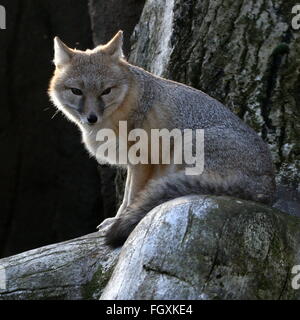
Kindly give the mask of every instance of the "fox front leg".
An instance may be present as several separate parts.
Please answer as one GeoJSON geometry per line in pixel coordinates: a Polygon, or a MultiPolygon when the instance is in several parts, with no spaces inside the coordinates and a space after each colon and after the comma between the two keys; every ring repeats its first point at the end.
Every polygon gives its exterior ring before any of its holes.
{"type": "Polygon", "coordinates": [[[133,178],[132,170],[128,165],[127,172],[127,176],[125,186],[124,194],[121,206],[119,208],[116,215],[116,218],[120,217],[125,211],[130,202],[130,195],[132,186],[132,182],[133,178]]]}
{"type": "Polygon", "coordinates": [[[148,167],[138,165],[136,166],[127,166],[127,175],[124,193],[123,199],[122,203],[117,212],[116,216],[113,218],[109,218],[103,221],[97,228],[100,231],[105,231],[110,228],[110,226],[114,223],[115,219],[120,217],[126,213],[126,209],[131,205],[139,192],[144,188],[147,183],[149,179],[149,173],[150,171],[148,167]]]}
{"type": "Polygon", "coordinates": [[[127,176],[124,195],[122,203],[115,217],[118,218],[124,214],[126,214],[126,209],[134,202],[138,195],[145,187],[148,183],[152,177],[153,173],[153,166],[149,165],[134,165],[128,167],[127,172],[127,176]]]}
{"type": "Polygon", "coordinates": [[[124,194],[123,198],[122,203],[117,212],[115,217],[106,219],[96,228],[100,231],[104,231],[108,230],[115,220],[117,218],[121,216],[125,211],[128,205],[129,201],[130,188],[132,180],[132,171],[128,166],[127,171],[127,175],[125,187],[124,194]]]}

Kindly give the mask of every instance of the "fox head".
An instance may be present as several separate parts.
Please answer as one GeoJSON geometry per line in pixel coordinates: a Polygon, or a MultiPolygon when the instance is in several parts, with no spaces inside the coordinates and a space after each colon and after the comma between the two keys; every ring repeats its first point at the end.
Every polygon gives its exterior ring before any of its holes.
{"type": "Polygon", "coordinates": [[[54,40],[55,55],[54,62],[56,68],[54,76],[51,81],[49,91],[49,95],[54,104],[70,119],[82,127],[90,127],[102,122],[106,118],[110,116],[113,112],[121,106],[128,93],[130,84],[130,75],[127,70],[127,64],[123,57],[123,32],[119,31],[111,41],[105,45],[101,45],[92,50],[81,51],[69,48],[57,36],[54,40]]]}

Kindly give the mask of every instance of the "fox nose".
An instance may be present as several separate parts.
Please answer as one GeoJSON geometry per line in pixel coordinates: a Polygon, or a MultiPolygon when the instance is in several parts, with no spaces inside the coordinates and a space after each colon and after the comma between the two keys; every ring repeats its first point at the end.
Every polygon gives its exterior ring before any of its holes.
{"type": "Polygon", "coordinates": [[[94,124],[98,121],[98,117],[94,114],[90,114],[87,118],[88,123],[90,124],[94,124]]]}

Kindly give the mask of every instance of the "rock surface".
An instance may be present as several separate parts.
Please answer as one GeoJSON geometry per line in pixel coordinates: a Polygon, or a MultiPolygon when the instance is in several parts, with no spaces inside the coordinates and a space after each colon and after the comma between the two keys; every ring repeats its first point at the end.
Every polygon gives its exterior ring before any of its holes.
{"type": "Polygon", "coordinates": [[[275,209],[251,202],[232,199],[224,197],[192,196],[187,198],[180,198],[164,204],[156,208],[147,215],[137,227],[124,246],[117,265],[109,282],[105,289],[101,299],[114,299],[118,300],[127,299],[230,299],[300,299],[300,291],[293,290],[291,285],[292,271],[293,266],[299,264],[300,258],[300,218],[288,216],[275,209]]]}
{"type": "Polygon", "coordinates": [[[126,55],[130,52],[130,37],[136,24],[138,22],[146,0],[121,0],[123,1],[115,0],[89,0],[89,8],[91,20],[94,45],[104,44],[111,40],[112,37],[120,30],[124,30],[124,51],[126,55]]]}
{"type": "Polygon", "coordinates": [[[6,283],[6,288],[0,288],[0,300],[90,300],[99,298],[105,285],[110,277],[118,256],[119,250],[111,250],[103,244],[103,235],[100,233],[94,233],[81,238],[58,244],[53,245],[23,253],[16,256],[0,260],[0,284],[6,283]],[[3,268],[5,271],[5,281],[3,281],[3,268]]]}
{"type": "Polygon", "coordinates": [[[192,196],[172,200],[152,210],[135,229],[122,249],[112,250],[105,245],[103,239],[104,231],[63,243],[34,250],[0,260],[0,300],[23,300],[62,299],[66,300],[109,299],[143,299],[147,300],[160,299],[300,299],[300,290],[293,290],[292,285],[292,267],[300,262],[300,221],[298,217],[289,216],[277,210],[258,204],[226,197],[200,196],[192,196]],[[3,281],[3,267],[5,271],[5,281],[3,281]]]}

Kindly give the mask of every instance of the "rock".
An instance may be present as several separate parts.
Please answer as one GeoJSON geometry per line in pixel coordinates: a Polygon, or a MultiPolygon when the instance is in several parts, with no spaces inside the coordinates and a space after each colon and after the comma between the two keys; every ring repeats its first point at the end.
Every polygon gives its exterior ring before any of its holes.
{"type": "Polygon", "coordinates": [[[145,69],[150,72],[160,76],[167,76],[167,70],[172,50],[171,43],[171,39],[173,32],[173,25],[174,13],[173,13],[175,1],[173,0],[162,0],[158,1],[152,0],[147,0],[139,22],[135,28],[132,37],[132,42],[130,58],[130,62],[131,62],[145,69]]]}
{"type": "Polygon", "coordinates": [[[294,290],[291,285],[293,276],[292,271],[293,266],[299,264],[300,250],[300,218],[286,215],[275,209],[255,203],[226,197],[200,196],[191,196],[173,200],[153,209],[139,224],[121,250],[112,250],[104,244],[103,231],[70,241],[45,247],[0,260],[0,300],[22,300],[61,299],[65,300],[110,299],[146,299],[291,299],[300,299],[300,290],[294,290]]]}
{"type": "Polygon", "coordinates": [[[144,6],[145,0],[121,0],[123,1],[115,0],[89,0],[89,4],[94,45],[104,44],[111,40],[112,37],[120,30],[124,30],[124,50],[125,54],[128,54],[130,50],[130,37],[136,24],[137,24],[144,6]]]}
{"type": "Polygon", "coordinates": [[[300,290],[294,290],[291,285],[293,266],[299,264],[300,250],[300,218],[286,215],[277,210],[260,204],[224,197],[202,196],[191,196],[186,198],[180,198],[164,204],[151,211],[142,221],[133,232],[124,246],[113,274],[101,297],[102,300],[111,299],[121,300],[142,299],[173,299],[177,300],[196,299],[204,300],[211,299],[300,299],[300,290]]]}
{"type": "Polygon", "coordinates": [[[300,189],[300,120],[299,77],[300,67],[298,60],[300,49],[299,32],[292,29],[291,24],[292,17],[291,10],[296,2],[289,0],[274,0],[266,2],[262,0],[238,1],[205,0],[201,1],[187,0],[147,0],[140,21],[136,27],[132,39],[132,49],[130,61],[158,75],[190,85],[203,91],[222,102],[230,108],[259,133],[270,146],[277,172],[277,183],[300,189]]]}
{"type": "Polygon", "coordinates": [[[66,242],[45,247],[0,260],[0,300],[86,300],[97,299],[101,296],[102,291],[110,277],[118,256],[120,250],[112,250],[103,244],[103,234],[99,232],[66,242]],[[3,275],[3,268],[5,271],[5,278],[3,275]],[[7,288],[2,288],[4,283],[7,288]]]}
{"type": "Polygon", "coordinates": [[[294,216],[296,216],[300,217],[300,193],[295,190],[294,189],[282,186],[278,186],[277,189],[276,200],[273,206],[273,207],[285,212],[286,212],[294,216]]]}

